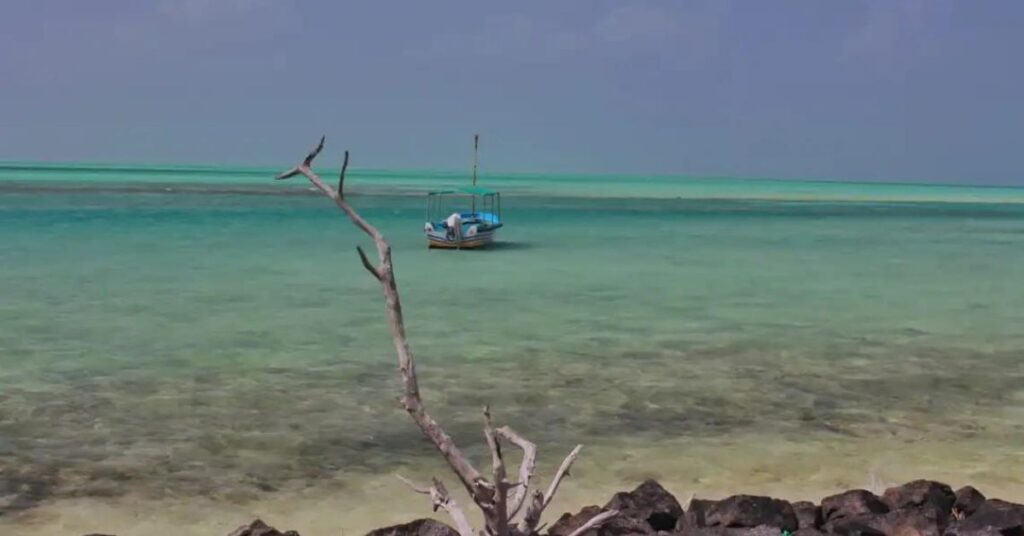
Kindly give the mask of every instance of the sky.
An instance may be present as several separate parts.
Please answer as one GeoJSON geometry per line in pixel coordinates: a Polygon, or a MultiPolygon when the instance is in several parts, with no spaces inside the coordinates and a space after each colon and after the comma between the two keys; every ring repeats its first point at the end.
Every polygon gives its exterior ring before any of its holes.
{"type": "Polygon", "coordinates": [[[472,134],[481,134],[481,166],[486,171],[692,175],[1024,185],[1024,2],[1013,0],[849,0],[703,1],[517,0],[512,2],[344,0],[5,0],[0,8],[0,160],[23,160],[285,166],[298,159],[321,134],[328,135],[328,155],[350,149],[359,168],[467,169],[472,161],[472,134]]]}

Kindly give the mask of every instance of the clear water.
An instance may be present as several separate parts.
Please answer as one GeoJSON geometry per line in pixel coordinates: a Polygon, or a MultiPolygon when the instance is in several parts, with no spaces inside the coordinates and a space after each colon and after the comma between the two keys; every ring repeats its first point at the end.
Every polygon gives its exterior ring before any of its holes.
{"type": "MultiPolygon", "coordinates": [[[[558,510],[603,501],[612,492],[653,474],[681,497],[751,491],[802,499],[850,486],[874,486],[922,476],[978,485],[1010,500],[1024,495],[1024,288],[1024,189],[709,179],[540,177],[486,177],[487,184],[506,192],[500,246],[483,252],[427,251],[422,235],[423,191],[460,181],[458,175],[364,171],[351,178],[352,202],[391,239],[413,347],[430,407],[471,453],[483,460],[479,412],[484,404],[540,445],[544,477],[577,441],[587,447],[558,510]]],[[[20,483],[16,495],[0,489],[0,532],[31,536],[96,531],[124,534],[212,534],[259,514],[311,534],[350,533],[430,513],[390,475],[446,476],[445,468],[395,403],[399,387],[379,289],[358,263],[353,246],[367,243],[327,200],[310,194],[302,183],[269,183],[270,170],[8,165],[0,167],[0,473],[20,483]]]]}

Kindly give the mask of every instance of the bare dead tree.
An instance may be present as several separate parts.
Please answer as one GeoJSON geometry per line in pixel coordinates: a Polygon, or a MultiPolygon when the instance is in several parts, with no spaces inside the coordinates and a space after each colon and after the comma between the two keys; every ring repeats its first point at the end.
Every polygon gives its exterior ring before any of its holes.
{"type": "MultiPolygon", "coordinates": [[[[295,167],[278,175],[276,179],[281,180],[303,175],[321,192],[332,200],[351,220],[355,225],[374,240],[379,260],[375,265],[362,248],[357,246],[357,251],[364,267],[380,284],[384,294],[387,315],[395,348],[399,359],[399,369],[404,389],[401,404],[422,432],[437,448],[483,515],[486,534],[492,536],[531,536],[538,532],[542,515],[551,502],[562,480],[566,477],[582,446],[576,446],[563,461],[546,490],[531,489],[531,481],[535,473],[536,446],[507,426],[494,428],[489,408],[484,408],[484,435],[492,457],[492,479],[484,477],[458,447],[452,438],[429,413],[421,399],[414,357],[406,336],[401,303],[394,272],[390,245],[380,231],[361,216],[344,198],[344,183],[350,155],[345,152],[337,189],[326,183],[312,170],[312,163],[324,147],[326,137],[322,137],[316,147],[295,167]],[[502,440],[522,449],[523,454],[515,483],[508,480],[502,448],[502,440]]],[[[462,510],[439,479],[434,478],[430,486],[421,487],[399,476],[413,491],[430,496],[434,511],[442,509],[448,513],[461,536],[477,536],[476,532],[462,510]]],[[[613,509],[598,515],[569,536],[578,536],[600,525],[617,514],[613,509]]]]}

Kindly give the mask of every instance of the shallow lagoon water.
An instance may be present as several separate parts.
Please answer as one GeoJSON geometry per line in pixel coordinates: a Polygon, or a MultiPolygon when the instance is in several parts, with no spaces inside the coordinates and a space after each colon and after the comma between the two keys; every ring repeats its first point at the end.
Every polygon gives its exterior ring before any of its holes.
{"type": "MultiPolygon", "coordinates": [[[[438,418],[482,461],[479,408],[491,403],[499,421],[510,424],[539,443],[545,475],[576,442],[587,446],[558,510],[606,500],[611,493],[655,475],[682,498],[748,491],[807,499],[850,486],[874,487],[922,476],[975,485],[1005,499],[1024,499],[1024,343],[1024,205],[1015,202],[1018,190],[913,186],[913,202],[899,186],[775,184],[776,198],[725,180],[699,187],[632,188],[625,178],[596,194],[579,178],[549,177],[526,186],[506,178],[505,220],[499,247],[483,252],[428,251],[421,236],[423,176],[390,178],[364,174],[353,179],[353,202],[390,237],[425,395],[438,418]]],[[[0,469],[22,481],[19,506],[0,516],[0,532],[30,536],[98,531],[126,534],[217,534],[258,513],[273,523],[313,534],[352,533],[430,513],[391,476],[397,470],[422,479],[446,470],[397,405],[397,373],[378,288],[360,266],[353,246],[366,243],[329,203],[296,184],[264,186],[258,173],[170,182],[130,171],[106,181],[74,180],[74,171],[6,170],[0,188],[0,469]]]]}

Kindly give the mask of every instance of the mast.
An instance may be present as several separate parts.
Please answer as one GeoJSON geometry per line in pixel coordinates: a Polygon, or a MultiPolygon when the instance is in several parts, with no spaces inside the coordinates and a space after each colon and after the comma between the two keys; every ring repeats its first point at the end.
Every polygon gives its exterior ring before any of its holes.
{"type": "Polygon", "coordinates": [[[478,156],[479,135],[474,133],[474,150],[473,173],[472,182],[473,186],[476,186],[477,182],[478,156]]]}
{"type": "MultiPolygon", "coordinates": [[[[475,188],[477,181],[478,159],[479,134],[474,134],[474,149],[473,170],[472,183],[475,188]]],[[[475,204],[476,196],[475,192],[472,196],[471,209],[472,212],[476,212],[475,204]]]]}

